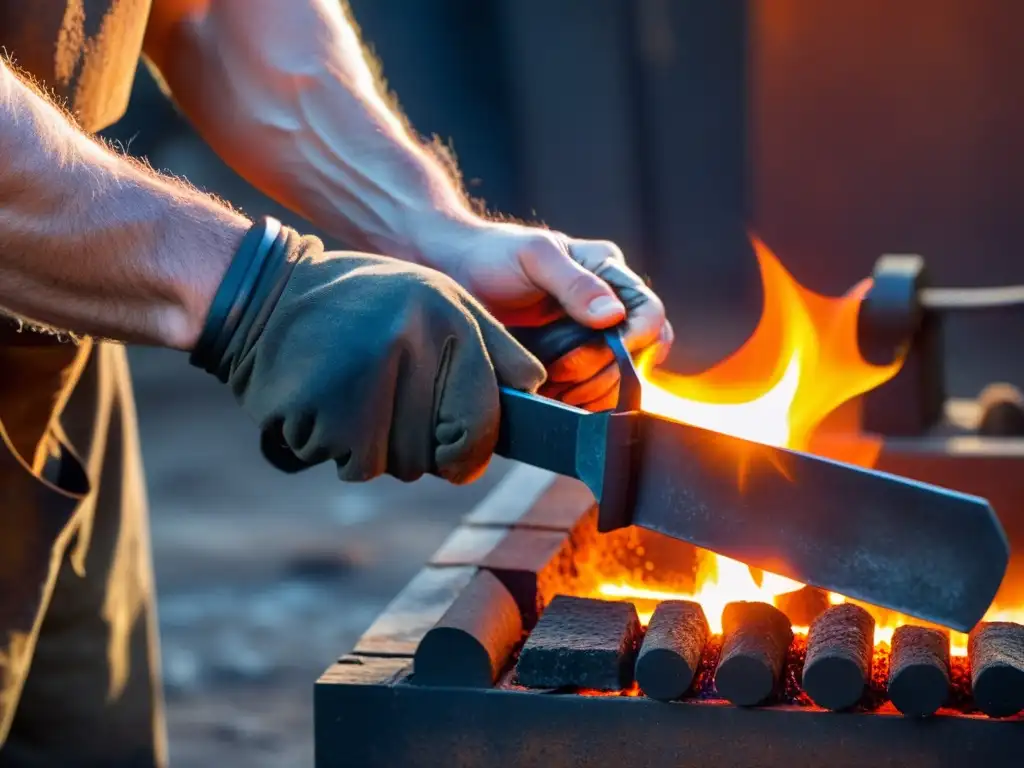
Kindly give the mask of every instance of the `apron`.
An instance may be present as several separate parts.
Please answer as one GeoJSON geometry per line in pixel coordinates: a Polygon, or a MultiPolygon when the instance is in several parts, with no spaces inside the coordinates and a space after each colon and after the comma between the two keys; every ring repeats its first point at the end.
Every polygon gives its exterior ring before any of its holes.
{"type": "MultiPolygon", "coordinates": [[[[160,695],[153,679],[159,673],[145,489],[125,349],[87,339],[79,343],[20,328],[16,322],[0,318],[0,745],[0,766],[64,764],[163,765],[166,760],[160,695]]],[[[151,0],[0,0],[0,43],[17,65],[62,102],[86,131],[95,132],[120,119],[127,105],[145,31],[151,0]]]]}

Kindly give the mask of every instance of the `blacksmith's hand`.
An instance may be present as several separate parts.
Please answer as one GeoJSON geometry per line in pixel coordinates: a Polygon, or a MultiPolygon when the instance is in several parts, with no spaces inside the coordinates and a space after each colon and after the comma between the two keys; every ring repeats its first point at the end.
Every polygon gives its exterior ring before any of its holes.
{"type": "MultiPolygon", "coordinates": [[[[281,468],[290,471],[333,460],[343,481],[364,481],[386,473],[410,482],[429,472],[455,483],[470,482],[486,468],[496,442],[499,420],[498,381],[521,390],[535,391],[544,379],[544,369],[478,301],[452,279],[428,268],[380,256],[349,252],[324,252],[321,241],[284,229],[250,295],[237,328],[229,328],[211,312],[203,338],[223,337],[219,343],[198,343],[192,361],[224,380],[263,433],[265,455],[281,468]]],[[[230,271],[220,289],[229,295],[230,271]]],[[[243,258],[244,243],[235,262],[243,258]]]]}
{"type": "MultiPolygon", "coordinates": [[[[423,235],[424,263],[453,277],[508,326],[539,326],[568,315],[583,325],[601,330],[624,322],[626,345],[633,353],[648,352],[658,364],[664,359],[674,338],[662,301],[627,265],[620,249],[612,242],[578,239],[538,227],[491,221],[473,217],[423,235]]],[[[613,405],[617,397],[619,374],[607,345],[598,342],[572,352],[551,365],[540,393],[595,410],[613,405]]]]}

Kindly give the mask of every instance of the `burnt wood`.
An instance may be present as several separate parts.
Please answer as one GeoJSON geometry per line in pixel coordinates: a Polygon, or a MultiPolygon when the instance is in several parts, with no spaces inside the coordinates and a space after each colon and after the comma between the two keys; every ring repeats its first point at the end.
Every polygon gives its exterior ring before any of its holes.
{"type": "Polygon", "coordinates": [[[847,603],[834,606],[819,616],[811,625],[808,636],[806,657],[802,677],[803,689],[817,705],[831,710],[843,710],[854,706],[860,699],[870,678],[874,646],[874,618],[864,609],[856,605],[847,603]]]}
{"type": "Polygon", "coordinates": [[[486,571],[478,571],[437,623],[424,635],[415,652],[413,683],[424,685],[451,685],[473,687],[490,687],[508,663],[514,648],[521,639],[523,628],[520,612],[510,593],[494,575],[486,571]]]}
{"type": "Polygon", "coordinates": [[[682,697],[690,687],[701,660],[701,656],[709,634],[709,627],[704,611],[698,603],[687,601],[664,601],[657,606],[650,620],[636,663],[635,672],[636,680],[644,694],[654,699],[668,701],[682,697]]]}
{"type": "Polygon", "coordinates": [[[792,625],[800,627],[809,627],[816,618],[830,607],[828,593],[815,587],[806,586],[798,590],[780,595],[775,599],[775,604],[789,619],[792,625]]]}
{"type": "Polygon", "coordinates": [[[793,638],[790,621],[781,611],[769,604],[757,602],[734,602],[726,605],[722,615],[723,631],[723,642],[721,655],[715,675],[715,685],[720,695],[738,706],[755,706],[767,700],[776,687],[787,650],[793,638]]]}
{"type": "Polygon", "coordinates": [[[631,603],[606,601],[558,595],[552,601],[522,648],[516,668],[516,679],[519,684],[533,688],[559,688],[570,687],[608,691],[622,690],[632,685],[635,659],[642,633],[636,610],[631,603]]]}
{"type": "Polygon", "coordinates": [[[948,701],[950,689],[950,635],[943,630],[911,625],[896,628],[892,638],[887,689],[892,704],[902,713],[909,716],[923,716],[932,715],[948,701]]]}
{"type": "Polygon", "coordinates": [[[968,649],[971,665],[972,687],[975,702],[979,710],[992,717],[1002,718],[1012,716],[1024,710],[1024,625],[1007,622],[980,623],[969,635],[968,649]]]}
{"type": "Polygon", "coordinates": [[[442,617],[476,573],[478,569],[471,567],[433,568],[428,567],[421,570],[392,601],[357,642],[354,652],[363,655],[401,656],[412,657],[422,638],[442,617]]]}
{"type": "MultiPolygon", "coordinates": [[[[971,765],[1016,766],[1022,749],[1024,721],[940,714],[922,724],[897,715],[853,712],[839,715],[817,709],[791,706],[746,709],[693,700],[665,703],[642,697],[565,695],[512,690],[503,684],[491,689],[429,688],[400,680],[390,683],[372,681],[372,670],[352,665],[334,665],[317,683],[314,696],[316,768],[392,768],[399,765],[420,768],[514,768],[558,766],[562,768],[707,768],[714,765],[766,768],[960,768],[971,765]]],[[[380,670],[379,677],[392,679],[395,670],[380,670]]],[[[394,661],[373,658],[367,664],[394,661]]]]}

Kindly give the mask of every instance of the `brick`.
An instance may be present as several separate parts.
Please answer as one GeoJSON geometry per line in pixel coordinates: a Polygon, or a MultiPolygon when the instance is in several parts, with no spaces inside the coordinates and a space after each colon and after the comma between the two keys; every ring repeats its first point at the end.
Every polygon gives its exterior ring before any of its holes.
{"type": "Polygon", "coordinates": [[[430,559],[429,564],[435,566],[455,566],[478,565],[501,541],[506,536],[508,529],[502,528],[488,528],[461,526],[452,532],[430,559]]]}
{"type": "Polygon", "coordinates": [[[572,543],[568,532],[528,529],[511,529],[491,551],[478,564],[493,573],[509,590],[519,607],[526,627],[532,628],[541,612],[558,591],[565,591],[571,584],[575,576],[572,543]]]}
{"type": "Polygon", "coordinates": [[[568,531],[574,529],[587,514],[597,507],[590,491],[581,482],[526,465],[517,465],[464,520],[467,525],[523,527],[568,531]]]}

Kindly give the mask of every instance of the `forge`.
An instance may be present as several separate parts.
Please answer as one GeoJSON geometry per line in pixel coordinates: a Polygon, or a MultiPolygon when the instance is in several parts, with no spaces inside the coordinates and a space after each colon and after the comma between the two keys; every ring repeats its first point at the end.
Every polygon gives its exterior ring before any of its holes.
{"type": "MultiPolygon", "coordinates": [[[[953,768],[1018,765],[1024,748],[1024,396],[973,364],[971,381],[992,382],[975,397],[954,400],[946,393],[953,324],[995,313],[1001,338],[976,338],[995,357],[1019,354],[1014,341],[1024,289],[979,284],[1009,282],[1019,220],[1020,153],[1015,153],[1023,103],[1014,76],[1021,3],[940,1],[921,7],[875,0],[824,3],[755,0],[748,3],[617,3],[624,19],[636,7],[658,38],[640,57],[638,80],[555,45],[578,68],[603,73],[567,103],[574,121],[591,98],[612,116],[590,122],[619,131],[618,118],[637,107],[638,148],[618,132],[606,144],[646,158],[640,177],[653,179],[651,190],[610,194],[609,221],[631,205],[646,209],[637,226],[655,245],[645,251],[662,297],[711,293],[705,280],[694,280],[686,259],[732,259],[734,218],[764,237],[752,240],[764,290],[761,320],[741,349],[703,373],[684,376],[653,370],[642,360],[644,410],[757,442],[804,450],[984,497],[991,502],[1011,542],[1010,569],[987,616],[969,635],[955,635],[636,528],[598,534],[594,500],[581,483],[518,465],[470,515],[349,651],[332,663],[314,687],[317,766],[450,768],[561,767],[953,768]],[[789,276],[784,263],[808,283],[834,291],[871,272],[841,297],[819,295],[789,276]],[[731,69],[743,72],[727,105],[720,97],[731,69]],[[930,281],[929,264],[945,285],[972,282],[971,288],[938,287],[930,281]],[[705,182],[726,177],[726,191],[705,182]],[[618,87],[630,98],[612,101],[618,87]]],[[[578,178],[553,162],[536,167],[544,214],[580,199],[578,178]]],[[[570,92],[545,57],[521,55],[536,80],[570,92]]],[[[596,168],[592,184],[629,188],[597,156],[577,164],[596,168]]],[[[604,39],[582,48],[620,57],[604,39]]],[[[531,15],[559,4],[529,3],[531,15]]],[[[544,23],[522,27],[549,34],[544,23]]]]}
{"type": "MultiPolygon", "coordinates": [[[[711,764],[773,766],[963,766],[968,759],[1008,765],[1024,748],[1024,585],[1021,565],[1024,486],[1018,395],[1004,385],[974,402],[946,401],[936,380],[943,364],[932,334],[950,295],[925,294],[921,258],[881,258],[872,277],[837,299],[815,295],[798,285],[764,244],[754,241],[766,289],[762,321],[742,349],[703,374],[685,377],[643,368],[643,409],[762,443],[798,448],[990,498],[1012,542],[1009,573],[985,620],[965,636],[807,586],[634,526],[599,534],[595,499],[581,482],[518,464],[456,530],[350,651],[325,670],[314,691],[317,766],[683,766],[711,764]]],[[[747,473],[774,469],[740,464],[739,485],[747,473]]],[[[968,290],[952,297],[960,307],[976,299],[968,290]]]]}

